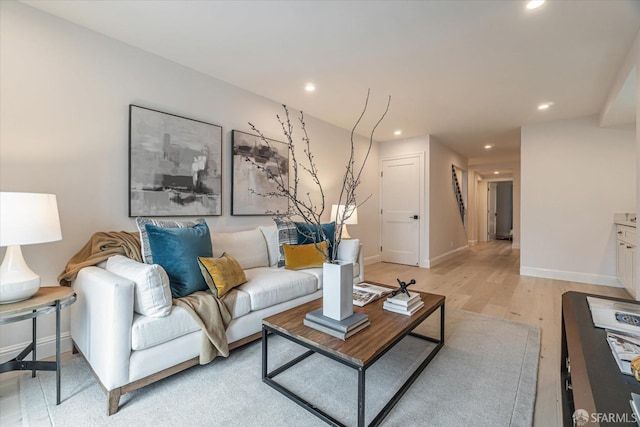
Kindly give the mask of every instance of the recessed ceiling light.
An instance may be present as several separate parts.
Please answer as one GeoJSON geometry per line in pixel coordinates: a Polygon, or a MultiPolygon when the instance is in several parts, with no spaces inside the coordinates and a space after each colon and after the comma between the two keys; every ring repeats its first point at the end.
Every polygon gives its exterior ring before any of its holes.
{"type": "Polygon", "coordinates": [[[402,131],[400,130],[396,130],[395,132],[394,130],[394,135],[395,135],[397,136],[402,134],[402,131]]]}
{"type": "Polygon", "coordinates": [[[526,7],[530,10],[539,8],[541,6],[545,3],[545,0],[532,0],[528,2],[526,7]]]}
{"type": "Polygon", "coordinates": [[[492,172],[496,175],[497,175],[501,172],[497,171],[492,172]]]}
{"type": "Polygon", "coordinates": [[[306,84],[305,89],[308,92],[314,92],[316,88],[314,84],[310,82],[306,84]]]}
{"type": "Polygon", "coordinates": [[[548,103],[544,103],[537,106],[538,110],[545,110],[549,108],[549,107],[554,104],[551,102],[546,102],[548,103]]]}
{"type": "Polygon", "coordinates": [[[487,150],[489,150],[493,148],[493,144],[488,144],[483,147],[487,150]]]}

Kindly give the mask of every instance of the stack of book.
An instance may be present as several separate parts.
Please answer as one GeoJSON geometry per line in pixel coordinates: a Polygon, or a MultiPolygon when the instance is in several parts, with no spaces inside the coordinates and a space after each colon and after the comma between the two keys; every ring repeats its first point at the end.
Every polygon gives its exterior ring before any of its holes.
{"type": "Polygon", "coordinates": [[[410,297],[403,293],[400,293],[392,297],[388,297],[383,304],[383,309],[393,312],[410,316],[424,306],[419,293],[414,293],[410,297]]]}
{"type": "Polygon", "coordinates": [[[342,340],[344,340],[370,325],[368,315],[361,313],[354,313],[350,316],[340,321],[324,316],[322,308],[307,313],[303,322],[305,326],[309,327],[333,336],[342,340]]]}

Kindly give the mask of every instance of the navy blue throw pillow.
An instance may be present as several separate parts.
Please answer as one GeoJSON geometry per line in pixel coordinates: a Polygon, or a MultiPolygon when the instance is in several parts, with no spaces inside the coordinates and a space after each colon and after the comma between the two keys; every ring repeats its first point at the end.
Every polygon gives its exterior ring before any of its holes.
{"type": "Polygon", "coordinates": [[[186,296],[194,292],[209,289],[201,273],[197,257],[212,257],[213,253],[209,230],[205,222],[189,228],[163,228],[150,224],[145,224],[152,256],[153,262],[163,267],[169,276],[171,293],[173,298],[178,298],[186,296]]]}
{"type": "MultiPolygon", "coordinates": [[[[322,241],[317,225],[300,222],[295,222],[298,233],[298,245],[316,243],[322,241]]],[[[332,250],[335,239],[335,222],[331,222],[329,223],[321,224],[322,230],[328,242],[327,247],[330,260],[332,256],[332,250]]]]}

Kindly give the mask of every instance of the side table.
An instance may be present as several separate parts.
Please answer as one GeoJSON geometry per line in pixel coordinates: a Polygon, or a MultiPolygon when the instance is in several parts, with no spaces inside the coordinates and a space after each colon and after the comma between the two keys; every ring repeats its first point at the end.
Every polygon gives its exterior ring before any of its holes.
{"type": "Polygon", "coordinates": [[[34,378],[37,370],[56,371],[56,389],[57,397],[56,404],[60,404],[60,313],[62,309],[74,303],[77,297],[72,288],[68,287],[54,286],[56,287],[41,287],[36,294],[26,300],[8,304],[0,305],[0,325],[16,322],[32,318],[32,342],[17,356],[11,360],[0,364],[0,373],[16,370],[31,370],[34,378]],[[36,361],[36,318],[50,313],[56,311],[56,361],[36,361]],[[32,352],[32,360],[27,362],[23,359],[32,352]]]}

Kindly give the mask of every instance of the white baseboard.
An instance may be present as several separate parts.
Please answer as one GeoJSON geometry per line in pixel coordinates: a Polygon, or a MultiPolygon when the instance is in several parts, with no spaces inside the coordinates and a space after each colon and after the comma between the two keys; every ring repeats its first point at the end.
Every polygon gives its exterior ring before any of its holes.
{"type": "Polygon", "coordinates": [[[618,287],[623,287],[618,281],[615,276],[602,275],[587,273],[557,270],[531,267],[521,266],[520,269],[520,275],[544,278],[574,282],[607,286],[618,287]]]}
{"type": "MultiPolygon", "coordinates": [[[[51,335],[46,337],[41,337],[37,339],[36,350],[37,360],[41,360],[48,357],[54,357],[56,353],[55,342],[55,335],[51,335]]],[[[30,341],[24,342],[5,347],[0,348],[0,359],[2,362],[10,360],[14,358],[30,344],[30,341]]],[[[72,347],[72,342],[70,332],[66,331],[67,332],[61,332],[61,338],[60,343],[61,353],[64,352],[70,351],[72,347]]],[[[31,354],[26,357],[26,360],[31,360],[32,355],[31,354]]]]}
{"type": "Polygon", "coordinates": [[[468,246],[474,246],[478,244],[478,241],[476,240],[469,240],[468,242],[468,246]]]}
{"type": "Polygon", "coordinates": [[[364,266],[376,263],[381,262],[381,254],[376,255],[367,257],[364,258],[364,266]]]}
{"type": "Polygon", "coordinates": [[[455,257],[459,255],[464,251],[468,250],[469,246],[465,244],[465,246],[460,247],[446,253],[438,256],[429,260],[429,268],[433,267],[443,262],[455,257]]]}

